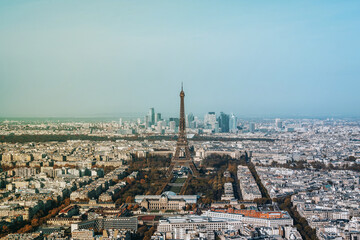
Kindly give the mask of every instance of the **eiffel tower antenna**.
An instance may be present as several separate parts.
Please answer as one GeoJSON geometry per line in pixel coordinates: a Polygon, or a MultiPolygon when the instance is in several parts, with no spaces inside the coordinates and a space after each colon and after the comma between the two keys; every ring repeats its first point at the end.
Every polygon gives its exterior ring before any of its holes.
{"type": "Polygon", "coordinates": [[[168,177],[169,176],[171,175],[174,168],[184,166],[190,168],[191,172],[193,176],[197,176],[200,174],[199,173],[191,157],[187,139],[186,132],[185,117],[185,113],[184,100],[185,94],[183,90],[183,83],[181,84],[180,101],[180,115],[179,128],[179,132],[176,149],[175,153],[172,158],[171,161],[170,166],[167,172],[168,177]]]}

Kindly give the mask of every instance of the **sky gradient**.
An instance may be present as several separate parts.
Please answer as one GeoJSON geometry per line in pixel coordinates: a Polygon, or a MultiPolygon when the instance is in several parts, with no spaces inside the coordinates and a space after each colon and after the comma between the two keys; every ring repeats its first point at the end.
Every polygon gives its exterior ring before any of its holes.
{"type": "Polygon", "coordinates": [[[117,116],[124,113],[147,112],[150,106],[166,114],[178,113],[180,85],[184,82],[186,111],[201,115],[209,111],[233,113],[241,117],[254,116],[351,116],[360,117],[360,1],[354,1],[219,1],[36,1],[0,0],[0,117],[86,117],[117,116]]]}

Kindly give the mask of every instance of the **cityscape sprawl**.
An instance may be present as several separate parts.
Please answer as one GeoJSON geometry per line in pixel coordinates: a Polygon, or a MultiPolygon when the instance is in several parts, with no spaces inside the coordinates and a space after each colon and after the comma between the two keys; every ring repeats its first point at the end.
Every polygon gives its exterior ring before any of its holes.
{"type": "Polygon", "coordinates": [[[13,120],[3,120],[0,124],[0,152],[1,160],[0,187],[0,234],[5,239],[215,239],[342,239],[360,240],[360,121],[351,119],[264,119],[244,120],[232,114],[209,112],[202,118],[190,113],[166,119],[152,107],[148,113],[143,119],[109,121],[13,120]]]}

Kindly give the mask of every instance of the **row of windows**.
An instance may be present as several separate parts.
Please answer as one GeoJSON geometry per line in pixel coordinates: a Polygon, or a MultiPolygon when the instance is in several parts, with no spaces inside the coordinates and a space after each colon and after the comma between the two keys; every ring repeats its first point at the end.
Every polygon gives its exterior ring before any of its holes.
{"type": "Polygon", "coordinates": [[[153,203],[149,203],[150,206],[163,206],[161,205],[170,206],[179,206],[179,204],[161,204],[153,203]]]}

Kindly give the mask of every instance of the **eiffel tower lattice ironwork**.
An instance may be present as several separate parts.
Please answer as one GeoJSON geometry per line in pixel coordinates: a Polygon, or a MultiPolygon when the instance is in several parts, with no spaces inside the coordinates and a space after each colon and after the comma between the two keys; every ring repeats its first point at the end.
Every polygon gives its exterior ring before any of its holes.
{"type": "Polygon", "coordinates": [[[193,176],[197,176],[200,174],[199,173],[191,157],[187,139],[186,134],[185,115],[184,100],[185,94],[183,90],[183,86],[181,87],[180,98],[180,114],[179,129],[179,133],[175,153],[172,158],[171,161],[167,174],[168,176],[172,174],[173,169],[176,167],[182,166],[190,168],[191,172],[193,176]]]}

